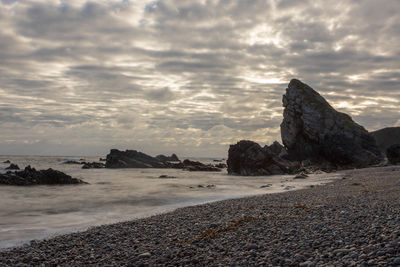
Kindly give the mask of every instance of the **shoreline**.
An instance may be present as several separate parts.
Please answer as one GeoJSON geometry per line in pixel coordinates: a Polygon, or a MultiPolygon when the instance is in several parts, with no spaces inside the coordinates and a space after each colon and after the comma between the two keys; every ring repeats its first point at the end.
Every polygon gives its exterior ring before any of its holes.
{"type": "Polygon", "coordinates": [[[30,242],[31,244],[0,251],[0,265],[30,264],[35,266],[43,264],[79,265],[83,264],[96,265],[139,265],[162,266],[169,264],[205,266],[224,265],[290,265],[311,266],[332,263],[352,265],[391,265],[400,264],[400,204],[398,196],[400,195],[400,165],[344,171],[340,171],[346,179],[335,180],[327,184],[304,189],[220,201],[180,208],[170,212],[131,221],[92,227],[85,231],[58,236],[50,239],[30,242]]]}

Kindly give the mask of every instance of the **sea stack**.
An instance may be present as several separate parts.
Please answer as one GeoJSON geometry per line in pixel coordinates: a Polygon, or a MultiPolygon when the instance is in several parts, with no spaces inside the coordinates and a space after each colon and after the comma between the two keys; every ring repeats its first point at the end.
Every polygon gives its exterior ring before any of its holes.
{"type": "Polygon", "coordinates": [[[289,84],[283,99],[284,112],[283,116],[284,118],[281,124],[281,135],[283,143],[287,150],[290,159],[300,161],[309,159],[315,163],[320,163],[328,162],[340,168],[366,167],[380,162],[380,152],[373,137],[361,126],[353,121],[349,115],[337,111],[317,92],[307,85],[296,79],[292,79],[289,84]]]}

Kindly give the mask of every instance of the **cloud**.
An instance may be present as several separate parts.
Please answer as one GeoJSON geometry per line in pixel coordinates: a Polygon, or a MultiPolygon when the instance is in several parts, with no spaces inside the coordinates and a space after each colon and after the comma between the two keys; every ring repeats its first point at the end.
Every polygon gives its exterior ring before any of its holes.
{"type": "Polygon", "coordinates": [[[63,2],[2,0],[0,6],[0,117],[1,122],[0,151],[5,154],[69,154],[74,153],[105,154],[110,147],[139,149],[149,153],[225,156],[229,144],[245,138],[264,143],[280,140],[279,125],[282,118],[281,98],[290,79],[297,77],[316,89],[336,108],[351,115],[358,122],[370,130],[398,124],[400,95],[399,85],[400,75],[400,16],[397,11],[400,7],[398,0],[386,0],[384,4],[372,0],[362,1],[328,0],[306,1],[288,0],[192,1],[158,0],[116,1],[106,0],[91,2],[74,1],[63,2]],[[60,144],[60,135],[66,145],[60,144]]]}

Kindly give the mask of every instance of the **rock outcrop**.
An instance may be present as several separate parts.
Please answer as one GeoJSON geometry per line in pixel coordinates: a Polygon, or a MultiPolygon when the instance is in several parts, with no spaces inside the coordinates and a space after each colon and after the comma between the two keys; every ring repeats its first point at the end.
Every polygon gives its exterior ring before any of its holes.
{"type": "Polygon", "coordinates": [[[121,151],[117,149],[111,149],[110,153],[106,156],[106,165],[105,163],[106,168],[167,168],[168,166],[163,162],[156,158],[135,150],[131,150],[121,151]]]}
{"type": "Polygon", "coordinates": [[[392,145],[396,144],[400,144],[400,127],[387,127],[370,133],[372,134],[372,135],[375,139],[378,147],[382,153],[382,154],[386,154],[387,149],[392,145]]]}
{"type": "Polygon", "coordinates": [[[154,157],[163,162],[173,161],[171,162],[176,162],[180,161],[176,154],[172,154],[171,156],[159,155],[155,156],[157,157],[154,157]]]}
{"type": "Polygon", "coordinates": [[[328,162],[339,168],[364,167],[380,162],[380,152],[373,137],[361,126],[354,122],[349,115],[336,111],[322,96],[310,87],[298,80],[294,79],[289,83],[286,93],[283,97],[284,117],[281,127],[281,135],[284,146],[287,148],[289,159],[301,161],[304,160],[310,160],[317,163],[328,162]]]}
{"type": "Polygon", "coordinates": [[[79,179],[74,178],[62,172],[53,169],[41,170],[37,171],[37,170],[28,166],[24,170],[15,172],[9,171],[4,174],[0,174],[0,184],[5,185],[16,185],[20,186],[37,185],[76,184],[87,184],[87,183],[79,179]]]}
{"type": "Polygon", "coordinates": [[[397,164],[400,163],[400,144],[395,144],[391,146],[387,149],[386,155],[389,162],[389,163],[393,164],[397,164]]]}
{"type": "Polygon", "coordinates": [[[5,170],[20,170],[19,166],[16,164],[11,163],[8,167],[5,168],[5,170]]]}
{"type": "Polygon", "coordinates": [[[280,148],[285,149],[277,142],[270,146],[266,146],[263,148],[258,144],[252,141],[243,140],[234,145],[231,145],[229,149],[227,162],[229,174],[235,174],[248,176],[263,175],[270,175],[294,173],[299,168],[299,164],[296,162],[291,162],[280,157],[279,155],[284,154],[280,148]]]}
{"type": "Polygon", "coordinates": [[[97,168],[95,169],[101,168],[105,168],[105,164],[104,163],[96,162],[83,162],[82,165],[83,163],[82,169],[90,169],[97,168]]]}
{"type": "Polygon", "coordinates": [[[210,164],[204,164],[200,162],[196,161],[192,161],[188,159],[185,159],[183,162],[184,167],[183,168],[184,170],[193,171],[221,171],[221,169],[210,164]]]}
{"type": "Polygon", "coordinates": [[[138,151],[132,150],[120,151],[116,149],[112,149],[106,158],[106,162],[105,167],[108,168],[168,168],[181,169],[191,171],[221,171],[221,168],[219,168],[210,164],[204,164],[197,161],[193,161],[185,159],[182,163],[174,153],[169,157],[162,155],[158,155],[157,157],[153,157],[138,151]]]}

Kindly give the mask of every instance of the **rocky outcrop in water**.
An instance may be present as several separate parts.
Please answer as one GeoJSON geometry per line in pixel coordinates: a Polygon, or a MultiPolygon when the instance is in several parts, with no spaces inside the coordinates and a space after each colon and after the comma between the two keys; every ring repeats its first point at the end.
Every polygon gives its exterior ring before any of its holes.
{"type": "Polygon", "coordinates": [[[176,162],[180,161],[176,154],[172,154],[171,156],[159,155],[155,156],[157,157],[154,157],[163,162],[173,161],[171,162],[176,162]]]}
{"type": "Polygon", "coordinates": [[[106,168],[167,168],[168,166],[163,162],[156,158],[135,150],[131,150],[121,151],[117,149],[111,149],[110,153],[106,156],[106,165],[105,163],[106,168]]]}
{"type": "Polygon", "coordinates": [[[388,161],[392,164],[396,164],[400,163],[400,144],[394,144],[387,149],[386,154],[388,161]]]}
{"type": "Polygon", "coordinates": [[[8,167],[5,168],[5,170],[20,170],[19,166],[16,164],[11,163],[8,167]]]}
{"type": "Polygon", "coordinates": [[[280,157],[285,152],[280,149],[285,149],[277,142],[270,146],[266,146],[263,148],[258,144],[252,141],[243,140],[234,145],[231,145],[229,149],[227,162],[229,174],[235,174],[248,176],[263,175],[270,175],[294,173],[300,168],[298,162],[291,162],[280,157]]]}
{"type": "Polygon", "coordinates": [[[185,159],[183,162],[184,167],[183,168],[184,170],[193,171],[221,171],[221,169],[210,164],[204,164],[200,162],[196,161],[192,161],[188,159],[185,159]]]}
{"type": "Polygon", "coordinates": [[[96,162],[83,162],[82,165],[83,163],[82,169],[91,169],[95,168],[96,169],[101,168],[105,168],[105,164],[104,163],[96,162]]]}
{"type": "Polygon", "coordinates": [[[78,184],[87,184],[87,183],[79,179],[74,178],[62,172],[55,170],[51,169],[43,170],[39,170],[39,171],[34,168],[27,166],[24,170],[12,172],[10,171],[4,174],[0,174],[0,184],[5,185],[16,185],[20,186],[37,185],[45,185],[78,184]]]}
{"type": "Polygon", "coordinates": [[[181,163],[178,158],[174,153],[171,157],[160,155],[156,157],[152,157],[144,153],[133,150],[120,151],[116,149],[112,149],[106,158],[106,168],[168,168],[181,169],[191,171],[220,171],[221,169],[210,164],[204,164],[197,161],[193,161],[186,159],[181,163]]]}
{"type": "Polygon", "coordinates": [[[380,162],[380,152],[373,137],[361,126],[354,122],[349,115],[337,111],[318,93],[310,87],[298,80],[294,79],[289,83],[286,93],[283,97],[284,117],[281,127],[281,135],[283,143],[287,149],[290,159],[295,160],[310,160],[317,163],[328,162],[339,168],[364,167],[372,165],[380,162]]]}
{"type": "Polygon", "coordinates": [[[386,154],[387,149],[392,145],[396,144],[400,144],[400,127],[388,127],[372,132],[371,133],[371,134],[375,139],[378,147],[382,153],[382,154],[386,154]]]}

